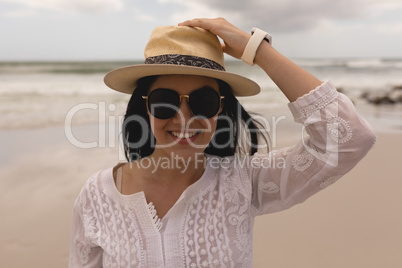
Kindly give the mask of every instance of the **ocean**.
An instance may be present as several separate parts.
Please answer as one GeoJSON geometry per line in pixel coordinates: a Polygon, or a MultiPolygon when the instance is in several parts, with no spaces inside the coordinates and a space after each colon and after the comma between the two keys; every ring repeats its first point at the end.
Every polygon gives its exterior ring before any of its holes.
{"type": "MultiPolygon", "coordinates": [[[[0,130],[34,128],[66,124],[67,121],[76,124],[96,124],[108,121],[113,116],[116,121],[124,114],[129,95],[110,90],[103,82],[104,75],[110,70],[127,65],[136,64],[141,62],[100,62],[0,62],[0,130]]],[[[388,124],[402,130],[402,104],[387,105],[380,108],[368,103],[360,96],[366,92],[377,92],[388,91],[395,87],[402,86],[402,59],[293,59],[296,63],[322,80],[330,80],[356,103],[368,117],[379,118],[384,122],[388,120],[388,124]]],[[[285,107],[288,101],[261,69],[257,66],[251,67],[239,61],[227,61],[226,69],[250,78],[260,84],[262,91],[257,97],[239,98],[248,110],[265,111],[271,109],[279,109],[285,107]]]]}

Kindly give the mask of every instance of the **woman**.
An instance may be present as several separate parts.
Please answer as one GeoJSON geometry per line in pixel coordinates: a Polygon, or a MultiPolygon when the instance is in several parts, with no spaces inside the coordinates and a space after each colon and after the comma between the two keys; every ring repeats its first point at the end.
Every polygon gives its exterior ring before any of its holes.
{"type": "Polygon", "coordinates": [[[336,91],[331,82],[322,82],[281,55],[271,46],[272,38],[257,28],[251,36],[222,19],[197,19],[184,22],[177,27],[158,27],[152,34],[145,50],[145,64],[117,69],[106,75],[105,83],[115,90],[132,94],[123,126],[127,162],[94,174],[83,188],[75,204],[71,242],[70,267],[252,267],[252,243],[253,221],[255,216],[282,210],[301,202],[338,179],[356,165],[366,154],[375,142],[375,136],[369,125],[358,115],[349,99],[336,91]],[[259,93],[258,85],[245,77],[224,72],[223,51],[250,64],[258,64],[284,93],[290,102],[289,106],[296,121],[304,125],[310,137],[295,146],[262,154],[256,153],[262,131],[233,96],[249,96],[259,93]],[[282,165],[272,165],[279,159],[283,160],[282,165]],[[222,48],[216,35],[224,41],[222,48]],[[245,130],[247,135],[240,135],[245,130]]]}

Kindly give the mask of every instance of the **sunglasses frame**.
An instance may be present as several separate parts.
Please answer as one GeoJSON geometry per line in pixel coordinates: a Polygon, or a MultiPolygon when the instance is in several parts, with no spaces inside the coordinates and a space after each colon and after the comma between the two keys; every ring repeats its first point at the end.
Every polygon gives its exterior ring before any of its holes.
{"type": "MultiPolygon", "coordinates": [[[[179,105],[181,104],[182,100],[182,98],[186,98],[187,100],[187,104],[191,113],[195,116],[189,102],[190,102],[190,95],[195,92],[199,90],[203,90],[205,88],[201,88],[194,91],[189,94],[180,94],[176,91],[172,89],[164,88],[157,88],[146,96],[141,96],[143,97],[141,98],[146,100],[146,106],[149,111],[148,99],[149,95],[156,90],[160,90],[164,89],[165,90],[174,91],[179,97],[179,105]]],[[[220,93],[215,90],[211,88],[213,90],[218,94],[220,103],[219,106],[220,108],[222,105],[222,99],[226,98],[225,97],[220,95],[220,93]]],[[[168,118],[160,118],[156,117],[151,113],[155,118],[162,119],[169,119],[175,116],[177,112],[174,115],[168,118]]],[[[217,114],[218,112],[216,114],[208,118],[208,119],[211,118],[217,114]]],[[[208,86],[207,89],[209,88],[208,86]]]]}

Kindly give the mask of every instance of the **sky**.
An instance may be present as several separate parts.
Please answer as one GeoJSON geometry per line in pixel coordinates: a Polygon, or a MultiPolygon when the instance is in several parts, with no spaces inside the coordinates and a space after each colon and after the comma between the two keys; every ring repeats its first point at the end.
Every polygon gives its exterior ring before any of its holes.
{"type": "Polygon", "coordinates": [[[402,0],[240,0],[0,0],[0,61],[50,61],[69,60],[73,61],[98,60],[143,60],[143,51],[152,30],[158,25],[175,25],[184,20],[199,17],[223,17],[243,30],[248,31],[253,27],[258,27],[273,35],[273,46],[287,57],[296,58],[402,58],[402,0]]]}

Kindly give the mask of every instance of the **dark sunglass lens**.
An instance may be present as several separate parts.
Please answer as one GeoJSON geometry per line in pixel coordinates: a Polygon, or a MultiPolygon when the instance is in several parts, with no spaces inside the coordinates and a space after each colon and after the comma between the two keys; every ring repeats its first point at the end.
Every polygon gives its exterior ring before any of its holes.
{"type": "Polygon", "coordinates": [[[212,88],[207,87],[195,91],[190,94],[189,103],[191,109],[194,115],[199,117],[203,117],[210,118],[216,115],[219,110],[220,106],[220,97],[217,91],[212,88]]]}
{"type": "Polygon", "coordinates": [[[156,89],[149,94],[148,99],[148,108],[151,114],[155,117],[161,119],[167,119],[173,117],[176,113],[178,109],[180,101],[179,96],[175,91],[167,89],[156,89]]]}

